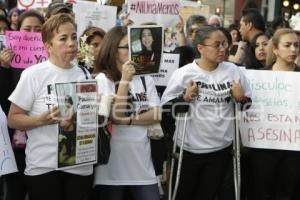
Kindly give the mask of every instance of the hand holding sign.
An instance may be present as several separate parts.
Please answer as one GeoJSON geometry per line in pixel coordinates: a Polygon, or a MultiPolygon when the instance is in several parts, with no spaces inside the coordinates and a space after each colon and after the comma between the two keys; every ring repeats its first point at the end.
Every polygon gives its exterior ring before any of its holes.
{"type": "Polygon", "coordinates": [[[6,41],[7,45],[6,46],[10,48],[14,53],[14,54],[11,61],[11,67],[18,68],[26,68],[33,65],[47,60],[48,56],[47,52],[42,41],[41,34],[42,33],[29,32],[7,31],[6,32],[6,41]]]}

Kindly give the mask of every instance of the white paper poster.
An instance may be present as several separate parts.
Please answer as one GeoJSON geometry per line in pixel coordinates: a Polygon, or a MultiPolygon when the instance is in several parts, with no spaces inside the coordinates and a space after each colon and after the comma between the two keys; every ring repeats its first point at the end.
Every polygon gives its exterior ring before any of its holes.
{"type": "Polygon", "coordinates": [[[75,21],[77,25],[77,30],[78,36],[81,36],[85,29],[91,26],[95,26],[107,31],[116,25],[116,23],[117,7],[113,6],[108,6],[100,5],[99,3],[95,2],[89,2],[77,1],[73,6],[73,12],[76,13],[75,16],[75,21]]]}
{"type": "Polygon", "coordinates": [[[6,174],[13,173],[18,171],[14,155],[11,145],[11,144],[7,127],[7,120],[5,115],[0,106],[0,176],[6,174]]]}
{"type": "Polygon", "coordinates": [[[153,78],[156,86],[167,86],[167,84],[170,78],[175,71],[176,70],[179,68],[179,54],[170,54],[164,53],[162,59],[162,63],[160,68],[160,72],[157,74],[152,75],[153,78]]]}
{"type": "Polygon", "coordinates": [[[129,17],[134,23],[134,25],[139,25],[143,23],[152,22],[159,24],[163,24],[165,28],[166,27],[170,27],[174,26],[178,23],[179,19],[180,5],[180,1],[178,0],[167,1],[165,0],[128,0],[128,7],[129,17]]]}
{"type": "Polygon", "coordinates": [[[58,168],[68,168],[80,166],[82,165],[93,164],[97,162],[97,116],[97,86],[96,81],[87,81],[89,82],[67,83],[56,83],[55,86],[58,104],[62,118],[59,123],[58,142],[58,162],[57,164],[58,168]]]}
{"type": "Polygon", "coordinates": [[[300,150],[300,88],[299,83],[300,77],[300,73],[288,72],[267,71],[249,70],[245,70],[245,74],[249,81],[252,92],[252,105],[250,109],[242,113],[240,124],[241,135],[243,144],[248,147],[272,149],[295,150],[300,150]]]}

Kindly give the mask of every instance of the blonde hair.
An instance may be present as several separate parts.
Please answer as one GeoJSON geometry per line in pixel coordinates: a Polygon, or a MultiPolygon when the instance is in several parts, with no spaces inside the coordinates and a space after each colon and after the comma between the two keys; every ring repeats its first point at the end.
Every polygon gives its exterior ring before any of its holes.
{"type": "Polygon", "coordinates": [[[266,61],[266,66],[274,64],[276,61],[277,57],[274,53],[274,49],[277,49],[282,36],[286,35],[287,34],[296,34],[296,32],[289,28],[280,28],[275,32],[273,36],[270,40],[268,46],[268,51],[266,61]]]}

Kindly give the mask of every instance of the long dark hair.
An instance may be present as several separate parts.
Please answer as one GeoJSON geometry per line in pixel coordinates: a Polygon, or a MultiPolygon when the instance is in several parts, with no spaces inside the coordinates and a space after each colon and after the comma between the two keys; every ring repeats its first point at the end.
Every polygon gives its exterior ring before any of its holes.
{"type": "Polygon", "coordinates": [[[247,69],[261,69],[265,67],[264,63],[263,65],[259,60],[258,61],[255,55],[256,43],[257,39],[261,36],[266,36],[269,40],[269,37],[264,33],[260,33],[256,35],[255,36],[250,43],[250,48],[247,49],[245,60],[245,65],[247,69]]]}
{"type": "Polygon", "coordinates": [[[95,67],[93,72],[94,76],[101,72],[106,74],[107,77],[113,81],[119,81],[121,78],[121,72],[117,69],[117,65],[116,58],[118,50],[118,46],[120,42],[127,34],[127,28],[119,26],[115,27],[114,27],[108,31],[105,35],[101,44],[100,50],[98,55],[96,59],[96,62],[95,67]]]}

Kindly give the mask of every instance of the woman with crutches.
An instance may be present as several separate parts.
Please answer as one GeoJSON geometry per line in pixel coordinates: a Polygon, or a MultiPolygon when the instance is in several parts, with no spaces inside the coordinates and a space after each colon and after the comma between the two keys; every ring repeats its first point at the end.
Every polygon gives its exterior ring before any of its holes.
{"type": "MultiPolygon", "coordinates": [[[[176,112],[185,112],[184,104],[188,105],[188,116],[185,129],[186,135],[184,140],[182,165],[176,200],[214,200],[221,183],[224,173],[225,167],[230,160],[232,145],[232,141],[234,130],[234,101],[244,103],[249,102],[250,89],[241,71],[233,63],[224,62],[226,48],[228,48],[228,44],[225,36],[218,28],[206,26],[198,30],[196,36],[195,45],[198,51],[202,55],[200,59],[177,70],[170,79],[162,98],[162,103],[165,109],[169,109],[176,112]]],[[[176,146],[180,146],[182,139],[182,134],[180,131],[176,146]]],[[[183,130],[180,127],[179,131],[183,130]]]]}

